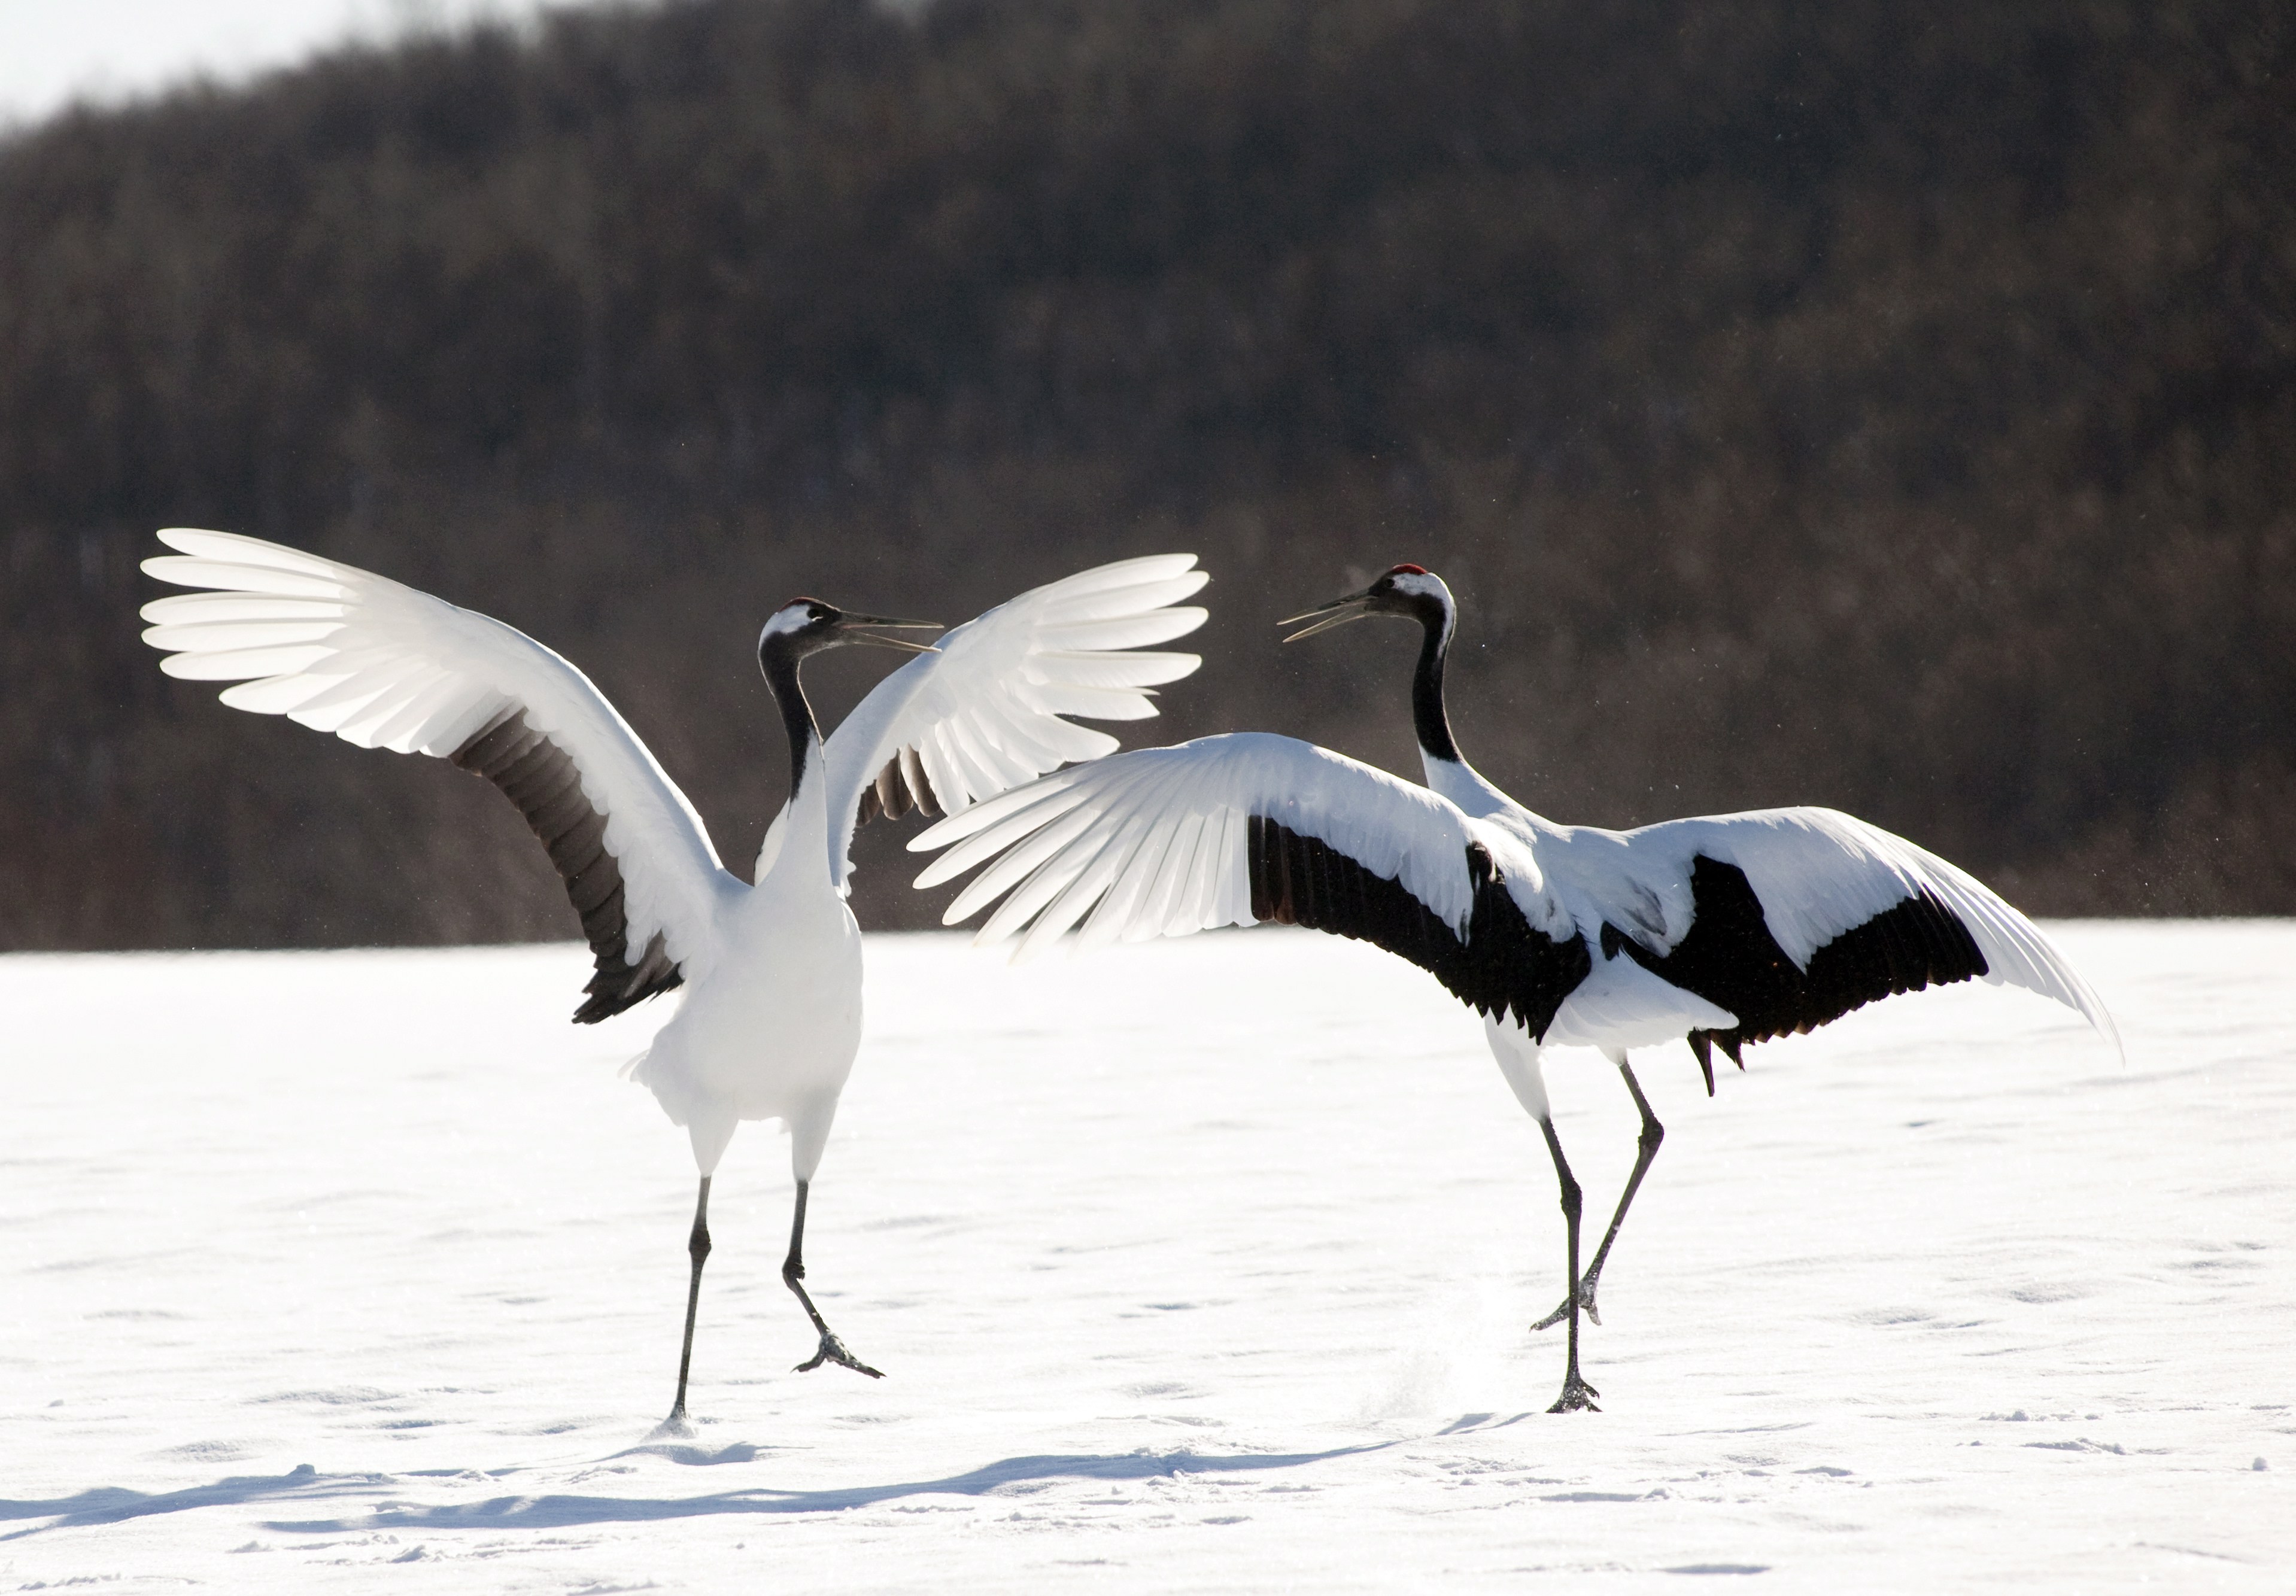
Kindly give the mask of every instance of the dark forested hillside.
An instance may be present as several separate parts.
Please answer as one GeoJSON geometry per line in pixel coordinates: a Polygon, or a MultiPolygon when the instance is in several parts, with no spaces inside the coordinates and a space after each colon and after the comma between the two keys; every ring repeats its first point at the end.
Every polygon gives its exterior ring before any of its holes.
{"type": "MultiPolygon", "coordinates": [[[[1403,559],[1441,569],[1467,610],[1454,685],[1462,743],[1495,779],[1557,817],[1612,824],[1772,802],[1833,803],[1917,837],[2043,913],[2296,912],[2296,33],[2277,7],[2252,4],[1505,4],[1496,0],[944,0],[912,15],[852,0],[727,0],[556,16],[534,34],[487,31],[338,54],[252,86],[66,116],[0,143],[1,944],[21,947],[283,944],[572,936],[574,918],[509,806],[442,765],[355,750],[163,677],[136,635],[154,526],[214,525],[315,547],[498,614],[575,658],[625,709],[745,869],[785,777],[751,642],[762,615],[793,593],[950,620],[1087,561],[1193,548],[1217,575],[1204,667],[1133,741],[1246,726],[1295,732],[1407,771],[1406,637],[1371,628],[1280,651],[1270,622],[1403,559]]],[[[860,852],[864,924],[923,922],[892,835],[860,852]]],[[[882,665],[839,656],[818,673],[834,714],[882,665]]]]}

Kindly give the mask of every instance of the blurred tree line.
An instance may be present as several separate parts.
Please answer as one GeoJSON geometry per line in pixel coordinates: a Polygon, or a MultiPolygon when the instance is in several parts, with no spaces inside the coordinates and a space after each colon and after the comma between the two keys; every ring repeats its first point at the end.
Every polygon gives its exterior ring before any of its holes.
{"type": "MultiPolygon", "coordinates": [[[[573,936],[576,925],[541,853],[496,794],[437,763],[358,751],[164,678],[136,635],[155,525],[232,528],[365,564],[521,626],[587,668],[691,793],[742,871],[783,795],[784,755],[751,650],[761,617],[794,593],[955,622],[1020,588],[1103,558],[1185,547],[1215,571],[1204,668],[1132,742],[1245,726],[1295,733],[1408,772],[1407,637],[1373,627],[1281,651],[1271,622],[1407,559],[1443,571],[1466,609],[1453,685],[1462,745],[1504,786],[1557,818],[1622,826],[1685,813],[1804,801],[1851,808],[1967,864],[2040,913],[2296,912],[2296,124],[2289,14],[2264,4],[1516,4],[1490,0],[943,0],[907,13],[855,0],[685,0],[341,52],[250,86],[65,115],[0,142],[1,942],[19,947],[367,943],[573,936]]],[[[880,823],[857,856],[865,925],[931,923],[897,831],[880,823]]],[[[814,673],[827,720],[890,662],[849,652],[814,673]]]]}

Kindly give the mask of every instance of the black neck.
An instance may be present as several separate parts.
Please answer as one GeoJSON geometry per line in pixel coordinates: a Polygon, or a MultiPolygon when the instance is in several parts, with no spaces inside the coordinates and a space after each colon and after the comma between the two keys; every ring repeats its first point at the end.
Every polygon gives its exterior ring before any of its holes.
{"type": "Polygon", "coordinates": [[[804,655],[776,637],[760,650],[760,666],[777,702],[783,719],[791,750],[791,798],[794,800],[821,741],[817,726],[800,679],[800,669],[804,655]]]}
{"type": "Polygon", "coordinates": [[[1444,695],[1445,660],[1452,626],[1446,607],[1431,598],[1418,608],[1417,616],[1423,628],[1423,641],[1413,683],[1413,713],[1416,737],[1425,757],[1456,763],[1463,763],[1448,724],[1444,695]]]}

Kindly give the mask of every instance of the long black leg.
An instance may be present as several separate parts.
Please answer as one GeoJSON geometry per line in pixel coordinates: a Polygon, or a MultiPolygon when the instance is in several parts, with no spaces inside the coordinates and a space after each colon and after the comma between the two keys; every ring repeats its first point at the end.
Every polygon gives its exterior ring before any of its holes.
{"type": "MultiPolygon", "coordinates": [[[[1593,1323],[1601,1324],[1595,1301],[1599,1277],[1622,1225],[1623,1219],[1662,1141],[1664,1130],[1652,1111],[1628,1064],[1622,1056],[1618,1066],[1641,1115],[1637,1159],[1596,1255],[1581,1277],[1578,1302],[1593,1323]]],[[[1567,1302],[1532,1327],[1535,1330],[1546,1329],[1562,1321],[1569,1312],[1567,1302]]]]}
{"type": "Polygon", "coordinates": [[[883,1378],[881,1371],[858,1361],[828,1326],[803,1286],[802,1241],[810,1183],[801,1180],[797,1184],[790,1249],[783,1265],[782,1278],[804,1307],[820,1338],[817,1352],[811,1359],[797,1366],[797,1371],[808,1371],[830,1361],[873,1378],[883,1378]]]}
{"type": "Polygon", "coordinates": [[[698,1297],[703,1266],[712,1248],[706,1218],[711,1176],[701,1176],[697,1205],[688,1248],[691,1263],[689,1292],[675,1403],[667,1422],[670,1425],[682,1424],[686,1415],[686,1400],[692,1352],[698,1310],[698,1297]]]}
{"type": "Polygon", "coordinates": [[[1562,1208],[1566,1221],[1568,1313],[1568,1349],[1565,1382],[1560,1397],[1548,1412],[1595,1411],[1592,1398],[1599,1394],[1583,1381],[1578,1368],[1578,1302],[1580,1279],[1578,1267],[1582,1191],[1570,1171],[1550,1118],[1542,1117],[1539,1122],[1552,1156],[1559,1181],[1562,1208]]]}

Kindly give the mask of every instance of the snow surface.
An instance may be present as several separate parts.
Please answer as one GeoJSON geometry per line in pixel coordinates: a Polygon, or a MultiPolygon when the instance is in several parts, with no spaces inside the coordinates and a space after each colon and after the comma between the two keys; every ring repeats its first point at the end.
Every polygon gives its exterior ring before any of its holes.
{"type": "MultiPolygon", "coordinates": [[[[790,1371],[814,1339],[777,1278],[791,1192],[779,1130],[746,1125],[718,1176],[696,1365],[694,1440],[648,1441],[671,1395],[693,1176],[684,1135],[617,1073],[667,1007],[584,1030],[565,1025],[587,965],[580,949],[0,959],[9,1034],[0,1164],[0,1588],[440,1591],[1684,1589],[1684,1576],[1744,1576],[1731,1589],[2288,1589],[2296,1554],[2295,929],[2277,922],[2056,927],[2128,1035],[2128,1063],[2040,999],[1973,988],[1890,1002],[1808,1038],[1754,1048],[1710,1103],[1680,1044],[1639,1056],[1668,1138],[1606,1276],[1585,1362],[1605,1412],[1552,1417],[1562,1333],[1525,1330],[1561,1297],[1560,1222],[1546,1152],[1488,1059],[1477,1021],[1415,970],[1359,945],[1283,930],[1222,934],[1012,969],[947,937],[870,938],[870,1029],[816,1194],[807,1260],[831,1322],[890,1379],[790,1371]]],[[[1562,1135],[1602,1215],[1632,1161],[1632,1105],[1595,1053],[1549,1055],[1562,1135]]]]}

